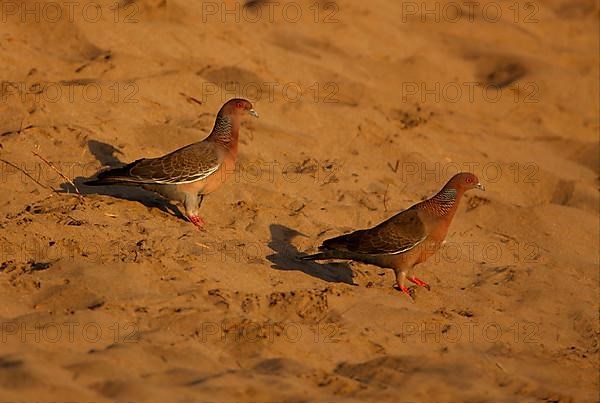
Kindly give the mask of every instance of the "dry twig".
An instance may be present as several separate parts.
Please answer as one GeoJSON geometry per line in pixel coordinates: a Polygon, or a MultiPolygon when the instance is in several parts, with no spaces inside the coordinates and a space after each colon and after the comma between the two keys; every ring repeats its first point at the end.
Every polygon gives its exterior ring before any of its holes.
{"type": "Polygon", "coordinates": [[[178,93],[185,98],[187,102],[188,101],[190,103],[195,103],[199,105],[203,105],[202,101],[201,101],[194,97],[186,94],[182,92],[178,93]]]}
{"type": "Polygon", "coordinates": [[[32,154],[40,159],[45,163],[72,186],[75,190],[79,199],[83,202],[84,200],[83,196],[82,196],[77,187],[70,178],[69,178],[65,175],[49,161],[34,151],[32,151],[32,154]]]}
{"type": "Polygon", "coordinates": [[[387,196],[389,188],[390,185],[388,183],[384,194],[383,200],[384,210],[386,212],[388,211],[387,206],[387,202],[386,204],[387,198],[387,196]]]}

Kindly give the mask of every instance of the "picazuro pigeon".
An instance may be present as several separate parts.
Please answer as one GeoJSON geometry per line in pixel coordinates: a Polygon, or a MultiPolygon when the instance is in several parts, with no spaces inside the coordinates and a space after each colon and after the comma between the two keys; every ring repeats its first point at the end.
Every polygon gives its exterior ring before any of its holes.
{"type": "Polygon", "coordinates": [[[185,208],[186,217],[200,229],[204,222],[198,213],[203,197],[218,188],[234,170],[238,149],[238,137],[242,116],[247,113],[258,118],[257,113],[250,102],[244,99],[232,99],[223,105],[219,111],[213,128],[209,136],[202,141],[188,145],[161,157],[139,159],[123,167],[101,172],[96,180],[86,182],[86,185],[96,186],[113,185],[137,185],[160,194],[171,200],[182,202],[185,208]]]}
{"type": "Polygon", "coordinates": [[[320,248],[321,252],[313,255],[304,256],[300,259],[309,260],[341,259],[358,261],[394,270],[399,289],[411,297],[410,292],[405,286],[405,279],[429,290],[429,285],[416,277],[409,275],[414,266],[424,261],[438,250],[443,243],[462,196],[465,191],[475,188],[486,190],[476,176],[470,173],[459,173],[452,177],[436,195],[401,212],[372,228],[353,232],[348,234],[325,240],[320,248]]]}

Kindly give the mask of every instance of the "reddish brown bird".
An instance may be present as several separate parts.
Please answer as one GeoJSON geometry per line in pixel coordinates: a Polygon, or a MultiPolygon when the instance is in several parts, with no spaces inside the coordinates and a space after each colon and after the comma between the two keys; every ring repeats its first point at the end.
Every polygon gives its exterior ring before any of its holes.
{"type": "Polygon", "coordinates": [[[465,191],[475,188],[485,190],[476,176],[470,173],[460,173],[452,177],[442,189],[432,198],[416,204],[372,228],[353,232],[348,234],[325,240],[320,248],[321,253],[301,257],[305,260],[342,259],[362,262],[394,270],[399,289],[413,299],[405,285],[405,279],[429,290],[429,284],[411,275],[412,269],[432,255],[441,247],[457,209],[461,198],[465,191]]]}
{"type": "Polygon", "coordinates": [[[250,102],[244,99],[232,99],[224,104],[219,111],[213,128],[209,136],[202,141],[181,148],[161,157],[139,159],[123,167],[101,172],[96,180],[86,182],[87,185],[95,186],[112,185],[138,185],[162,195],[171,200],[179,201],[184,204],[186,215],[193,224],[200,228],[204,223],[198,212],[203,197],[218,188],[234,170],[238,151],[238,139],[241,120],[243,115],[248,114],[259,117],[250,102]]]}

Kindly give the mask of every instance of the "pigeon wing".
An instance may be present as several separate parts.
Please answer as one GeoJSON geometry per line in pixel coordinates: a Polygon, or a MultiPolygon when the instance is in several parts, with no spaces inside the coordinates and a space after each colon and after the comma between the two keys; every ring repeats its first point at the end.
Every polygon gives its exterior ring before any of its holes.
{"type": "Polygon", "coordinates": [[[324,242],[321,248],[328,250],[338,250],[370,255],[393,254],[403,253],[413,248],[424,240],[427,236],[424,224],[420,218],[416,209],[410,209],[404,211],[376,226],[369,229],[356,231],[352,233],[329,239],[324,242]]]}
{"type": "Polygon", "coordinates": [[[211,142],[201,142],[186,146],[162,157],[150,159],[144,159],[138,160],[125,167],[129,177],[137,182],[148,184],[183,184],[198,181],[206,178],[218,170],[221,164],[218,152],[215,144],[211,142]]]}

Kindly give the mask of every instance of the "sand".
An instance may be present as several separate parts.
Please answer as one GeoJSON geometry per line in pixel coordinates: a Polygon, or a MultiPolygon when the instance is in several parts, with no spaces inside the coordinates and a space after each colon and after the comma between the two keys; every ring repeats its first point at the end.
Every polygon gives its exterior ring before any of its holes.
{"type": "Polygon", "coordinates": [[[0,199],[0,395],[3,401],[198,401],[233,402],[300,401],[598,401],[599,128],[598,5],[595,1],[483,2],[473,8],[465,3],[370,1],[252,3],[251,9],[220,2],[155,0],[128,2],[29,2],[1,1],[0,163],[2,187],[0,199]],[[433,290],[416,289],[414,304],[393,287],[394,273],[361,263],[305,263],[294,259],[300,252],[314,252],[323,239],[374,224],[436,192],[459,169],[475,172],[488,190],[465,195],[442,251],[418,268],[417,275],[431,284],[433,290]],[[234,96],[248,97],[262,117],[243,121],[238,168],[224,186],[204,201],[201,212],[208,225],[200,232],[157,195],[132,188],[91,188],[81,184],[101,169],[143,157],[158,156],[207,136],[221,103],[234,96]],[[32,152],[37,152],[76,184],[83,196],[78,199],[72,186],[32,152]]]}

